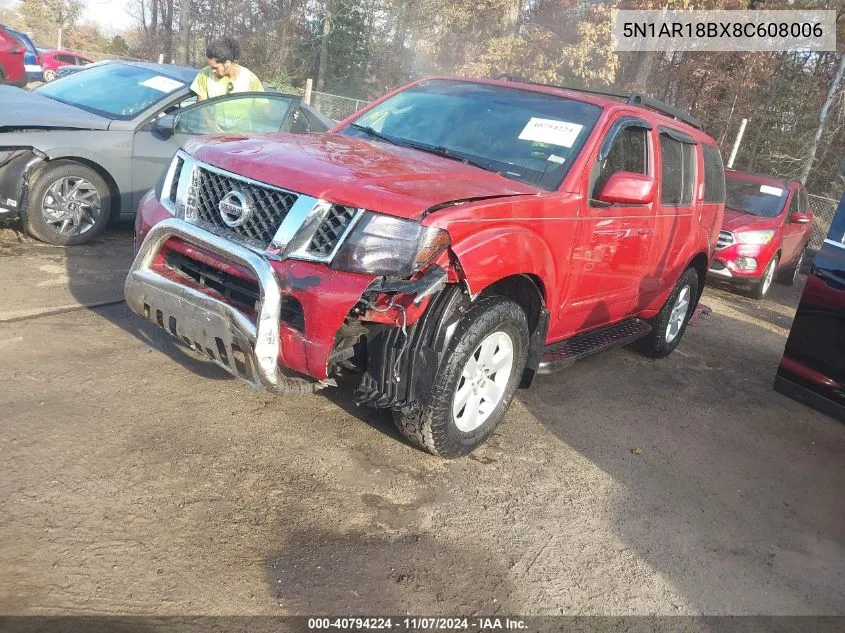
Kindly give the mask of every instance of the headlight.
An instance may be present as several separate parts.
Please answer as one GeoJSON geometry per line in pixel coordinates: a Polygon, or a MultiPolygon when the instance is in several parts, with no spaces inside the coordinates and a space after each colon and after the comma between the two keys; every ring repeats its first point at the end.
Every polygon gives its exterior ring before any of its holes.
{"type": "Polygon", "coordinates": [[[750,244],[759,245],[768,244],[773,238],[774,234],[774,230],[764,230],[762,231],[752,231],[736,233],[737,239],[744,244],[750,244]]]}
{"type": "Polygon", "coordinates": [[[332,261],[331,267],[335,269],[383,276],[408,277],[423,268],[450,244],[448,234],[443,230],[421,226],[418,222],[368,212],[361,219],[344,242],[332,261]]]}

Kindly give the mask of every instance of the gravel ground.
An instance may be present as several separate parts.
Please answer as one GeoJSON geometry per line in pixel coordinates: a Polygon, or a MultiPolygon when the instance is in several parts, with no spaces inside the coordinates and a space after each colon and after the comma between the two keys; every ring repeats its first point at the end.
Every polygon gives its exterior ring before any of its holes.
{"type": "Polygon", "coordinates": [[[131,253],[131,233],[120,227],[88,246],[65,250],[33,243],[6,229],[0,236],[0,614],[295,614],[346,613],[489,614],[845,614],[845,427],[773,392],[772,382],[801,288],[776,287],[764,303],[708,287],[704,301],[714,312],[689,329],[677,352],[663,361],[649,361],[624,348],[587,360],[563,373],[540,378],[516,403],[490,442],[469,457],[446,463],[402,442],[385,414],[355,407],[348,395],[335,389],[304,398],[280,398],[253,391],[187,353],[118,304],[131,253]]]}

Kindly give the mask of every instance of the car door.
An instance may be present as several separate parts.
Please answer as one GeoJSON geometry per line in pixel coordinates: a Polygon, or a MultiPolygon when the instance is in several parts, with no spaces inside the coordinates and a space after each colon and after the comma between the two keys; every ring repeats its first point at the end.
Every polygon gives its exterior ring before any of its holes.
{"type": "Polygon", "coordinates": [[[792,217],[793,213],[801,212],[800,203],[801,198],[797,186],[791,193],[791,197],[788,203],[787,209],[783,217],[782,236],[782,251],[780,263],[785,264],[791,262],[796,258],[806,229],[806,225],[792,221],[792,217]]]}
{"type": "Polygon", "coordinates": [[[188,105],[184,101],[161,112],[144,123],[134,135],[132,153],[133,189],[138,203],[146,191],[153,187],[179,147],[191,136],[220,133],[274,133],[283,130],[290,120],[289,113],[299,105],[299,97],[272,93],[240,93],[188,105]],[[165,115],[172,116],[172,130],[166,130],[161,128],[165,115]]]}
{"type": "Polygon", "coordinates": [[[646,274],[652,245],[655,218],[654,203],[639,205],[600,202],[596,197],[612,174],[622,171],[654,176],[654,147],[650,123],[639,117],[623,116],[613,123],[605,135],[585,179],[586,193],[585,202],[579,216],[577,233],[571,262],[576,279],[566,292],[567,299],[561,315],[570,334],[620,320],[629,314],[639,299],[642,279],[646,274]]]}

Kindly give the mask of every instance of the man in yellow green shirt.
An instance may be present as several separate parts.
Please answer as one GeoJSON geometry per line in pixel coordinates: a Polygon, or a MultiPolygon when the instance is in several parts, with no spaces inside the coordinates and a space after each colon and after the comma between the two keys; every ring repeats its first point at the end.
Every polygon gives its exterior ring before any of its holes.
{"type": "MultiPolygon", "coordinates": [[[[264,88],[260,80],[250,70],[236,62],[239,56],[239,45],[233,38],[223,37],[209,44],[206,50],[208,66],[199,71],[190,88],[197,96],[197,102],[234,93],[255,92],[263,92],[264,88]]],[[[252,117],[255,104],[251,99],[230,101],[204,110],[203,114],[210,131],[219,132],[235,129],[248,129],[246,121],[252,117]]]]}
{"type": "Polygon", "coordinates": [[[261,82],[250,70],[236,62],[240,52],[238,43],[234,39],[227,37],[223,37],[211,43],[206,50],[208,65],[199,72],[191,86],[191,90],[196,94],[199,101],[238,92],[263,92],[264,88],[261,82]]]}

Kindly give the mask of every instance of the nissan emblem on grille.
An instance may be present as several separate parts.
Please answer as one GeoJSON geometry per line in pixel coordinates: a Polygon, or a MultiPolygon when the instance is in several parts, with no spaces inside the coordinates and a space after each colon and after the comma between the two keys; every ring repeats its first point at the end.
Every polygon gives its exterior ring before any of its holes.
{"type": "Polygon", "coordinates": [[[252,214],[252,207],[244,194],[239,191],[233,190],[226,194],[219,203],[218,207],[222,221],[228,226],[233,228],[241,226],[249,220],[252,214]]]}

